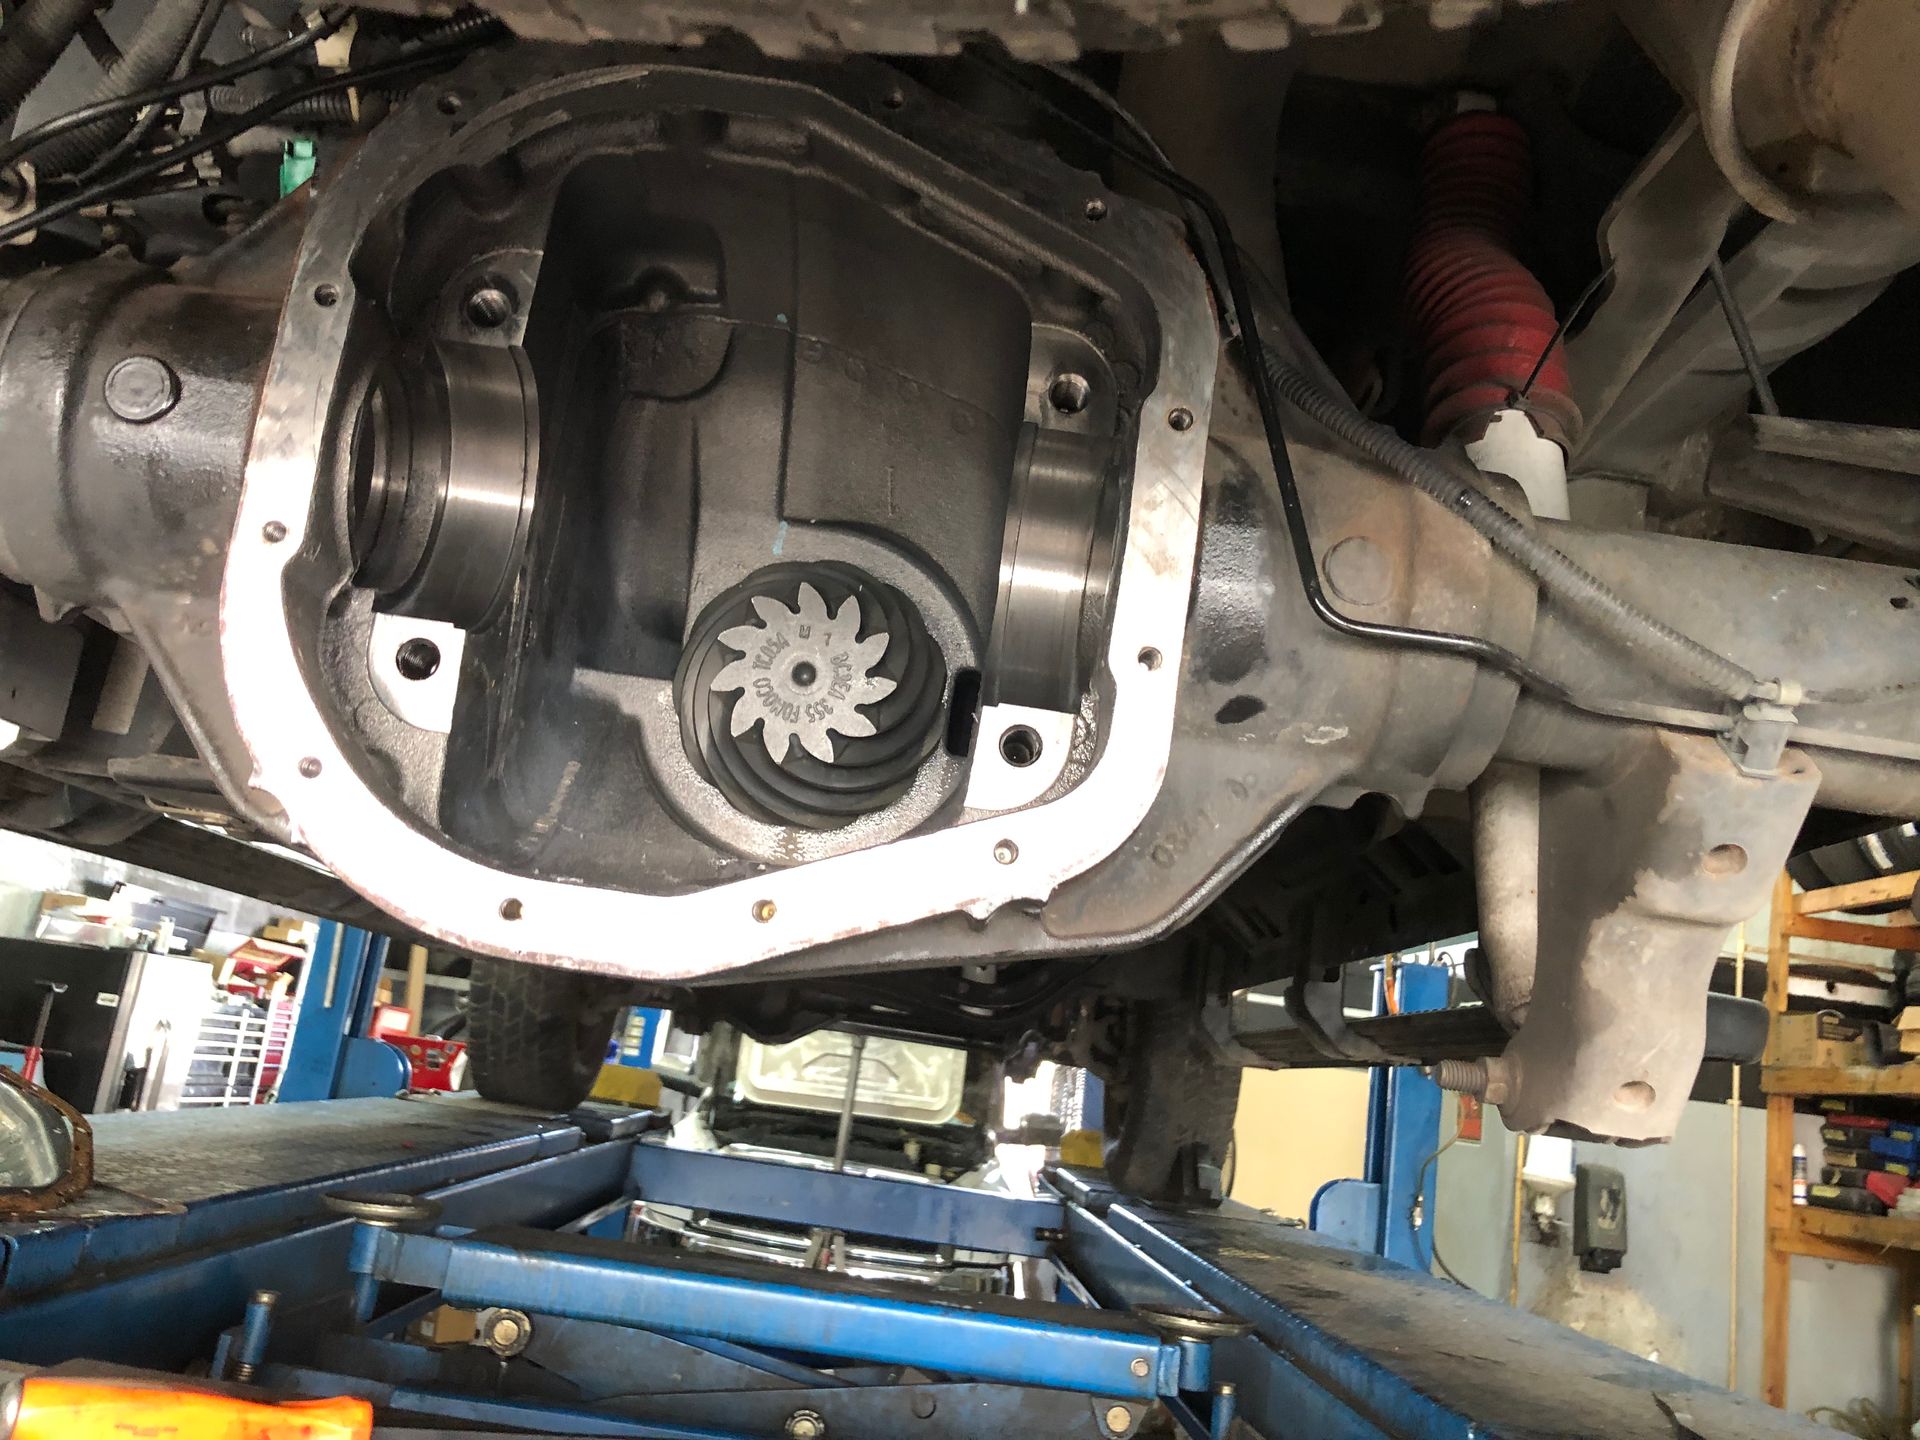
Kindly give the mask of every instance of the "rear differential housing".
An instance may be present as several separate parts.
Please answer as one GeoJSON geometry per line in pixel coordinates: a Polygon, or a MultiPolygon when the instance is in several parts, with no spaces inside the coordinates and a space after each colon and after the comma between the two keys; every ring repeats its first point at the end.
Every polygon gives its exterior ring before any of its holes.
{"type": "Polygon", "coordinates": [[[646,64],[582,72],[515,53],[476,60],[381,125],[316,200],[262,392],[220,610],[226,681],[260,794],[284,811],[283,831],[390,912],[459,946],[653,979],[686,979],[939,915],[1038,901],[1112,852],[1147,811],[1165,775],[1192,575],[1217,334],[1205,286],[1173,223],[1037,150],[1021,150],[877,64],[747,71],[646,64]]]}

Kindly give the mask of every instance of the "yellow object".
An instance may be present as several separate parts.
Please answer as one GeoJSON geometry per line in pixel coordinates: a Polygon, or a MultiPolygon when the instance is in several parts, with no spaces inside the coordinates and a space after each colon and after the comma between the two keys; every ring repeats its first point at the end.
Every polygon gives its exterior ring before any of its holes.
{"type": "Polygon", "coordinates": [[[269,1403],[219,1394],[114,1381],[35,1376],[22,1382],[10,1440],[370,1440],[373,1423],[373,1407],[364,1400],[346,1397],[277,1403],[269,1403]]]}
{"type": "Polygon", "coordinates": [[[1066,1133],[1059,1144],[1060,1162],[1071,1167],[1090,1170],[1104,1170],[1104,1134],[1095,1130],[1081,1129],[1066,1133]]]}
{"type": "Polygon", "coordinates": [[[1369,1072],[1329,1069],[1249,1070],[1243,1071],[1235,1123],[1235,1164],[1230,1186],[1232,1199],[1281,1216],[1306,1217],[1317,1191],[1330,1180],[1364,1174],[1369,1090],[1369,1072]]]}
{"type": "Polygon", "coordinates": [[[591,1099],[643,1108],[656,1106],[660,1101],[662,1089],[658,1075],[651,1070],[627,1066],[607,1065],[602,1068],[591,1093],[591,1099]]]}

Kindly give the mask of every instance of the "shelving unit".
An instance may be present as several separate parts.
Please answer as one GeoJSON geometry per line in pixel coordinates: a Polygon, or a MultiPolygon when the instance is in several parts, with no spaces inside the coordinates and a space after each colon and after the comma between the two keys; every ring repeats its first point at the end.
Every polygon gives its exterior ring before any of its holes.
{"type": "Polygon", "coordinates": [[[292,1007],[287,1001],[234,1001],[219,1005],[203,1018],[180,1104],[182,1108],[250,1106],[259,1102],[264,1083],[271,1079],[283,1057],[291,1025],[292,1007]]]}
{"type": "MultiPolygon", "coordinates": [[[[1884,1067],[1766,1067],[1761,1082],[1767,1097],[1766,1198],[1767,1245],[1764,1271],[1762,1393],[1768,1404],[1786,1406],[1791,1258],[1798,1255],[1825,1260],[1886,1266],[1899,1276],[1901,1324],[1898,1339],[1898,1382],[1906,1421],[1911,1421],[1914,1348],[1913,1310],[1920,1301],[1920,1219],[1857,1215],[1792,1204],[1795,1100],[1804,1097],[1844,1096],[1920,1098],[1920,1062],[1884,1067]]],[[[1920,950],[1920,925],[1874,925],[1857,920],[1829,918],[1828,913],[1912,896],[1920,871],[1795,894],[1789,876],[1781,874],[1774,889],[1768,951],[1767,1006],[1775,1016],[1787,1011],[1791,943],[1795,938],[1854,944],[1889,950],[1920,950]]]]}

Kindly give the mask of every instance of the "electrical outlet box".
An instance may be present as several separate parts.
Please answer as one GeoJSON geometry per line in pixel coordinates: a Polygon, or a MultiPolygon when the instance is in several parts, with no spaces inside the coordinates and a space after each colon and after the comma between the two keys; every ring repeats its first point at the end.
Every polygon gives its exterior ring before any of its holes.
{"type": "Polygon", "coordinates": [[[1573,1239],[1575,1254],[1582,1270],[1608,1274],[1622,1263],[1628,1246],[1627,1189],[1624,1174],[1615,1168],[1597,1164],[1582,1164],[1577,1167],[1574,1198],[1573,1239]]]}

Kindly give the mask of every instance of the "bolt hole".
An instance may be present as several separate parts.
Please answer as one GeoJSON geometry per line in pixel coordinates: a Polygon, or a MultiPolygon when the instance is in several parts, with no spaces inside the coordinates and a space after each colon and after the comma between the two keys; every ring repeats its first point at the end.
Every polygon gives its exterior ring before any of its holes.
{"type": "Polygon", "coordinates": [[[433,641],[424,637],[413,637],[402,643],[395,653],[395,667],[403,678],[410,681],[424,681],[436,673],[441,663],[441,650],[433,641]]]}
{"type": "Polygon", "coordinates": [[[1912,597],[1902,595],[1892,597],[1889,602],[1892,608],[1899,610],[1906,610],[1911,608],[1914,602],[1912,597]]]}
{"type": "Polygon", "coordinates": [[[1636,1080],[1623,1083],[1616,1088],[1614,1099],[1619,1108],[1637,1113],[1649,1110],[1655,1102],[1656,1094],[1653,1086],[1645,1081],[1636,1080]]]}
{"type": "Polygon", "coordinates": [[[1161,652],[1155,647],[1143,647],[1138,653],[1137,659],[1139,664],[1148,671],[1156,671],[1160,668],[1163,658],[1161,652]]]}
{"type": "Polygon", "coordinates": [[[323,283],[315,287],[313,294],[314,302],[323,308],[330,308],[338,304],[341,297],[341,292],[337,286],[331,283],[323,283]]]}
{"type": "Polygon", "coordinates": [[[519,898],[509,897],[501,902],[499,909],[500,916],[506,921],[516,921],[522,918],[524,913],[524,906],[519,898]]]}
{"type": "Polygon", "coordinates": [[[997,863],[1004,865],[1010,865],[1017,860],[1019,853],[1017,845],[1009,839],[1002,839],[993,846],[993,856],[997,863]]]}
{"type": "Polygon", "coordinates": [[[305,778],[311,779],[319,776],[322,771],[322,763],[318,758],[310,756],[302,759],[298,766],[299,773],[305,778]]]}
{"type": "Polygon", "coordinates": [[[436,107],[441,115],[450,117],[460,113],[464,107],[464,100],[458,93],[449,91],[439,95],[436,101],[436,107]]]}
{"type": "Polygon", "coordinates": [[[1192,429],[1194,422],[1194,416],[1191,410],[1185,407],[1176,407],[1168,414],[1168,424],[1174,431],[1183,433],[1192,429]]]}
{"type": "Polygon", "coordinates": [[[268,543],[277,544],[284,540],[287,534],[287,527],[281,522],[274,520],[265,523],[262,528],[262,537],[268,543]]]}
{"type": "Polygon", "coordinates": [[[759,923],[769,923],[778,911],[775,902],[769,899],[762,899],[754,902],[751,911],[754,920],[759,923]]]}
{"type": "Polygon", "coordinates": [[[1703,858],[1702,867],[1709,875],[1728,876],[1739,874],[1745,869],[1748,862],[1747,852],[1739,844],[1725,843],[1711,848],[1703,858]]]}
{"type": "Polygon", "coordinates": [[[1018,768],[1025,768],[1035,763],[1040,756],[1043,746],[1041,738],[1033,728],[1025,725],[1016,725],[1005,730],[1000,738],[1000,752],[1007,763],[1018,768]]]}
{"type": "Polygon", "coordinates": [[[1059,414],[1069,416],[1080,414],[1087,408],[1091,395],[1091,386],[1084,376],[1073,373],[1065,373],[1056,377],[1049,386],[1047,396],[1050,406],[1059,414]]]}
{"type": "Polygon", "coordinates": [[[1108,208],[1105,202],[1098,198],[1092,198],[1086,201],[1084,208],[1084,214],[1087,220],[1094,222],[1102,221],[1108,214],[1108,208]]]}
{"type": "Polygon", "coordinates": [[[516,308],[515,298],[504,286],[493,282],[487,282],[475,287],[468,295],[464,303],[464,313],[468,321],[477,328],[492,329],[504,324],[513,314],[516,308]]]}

